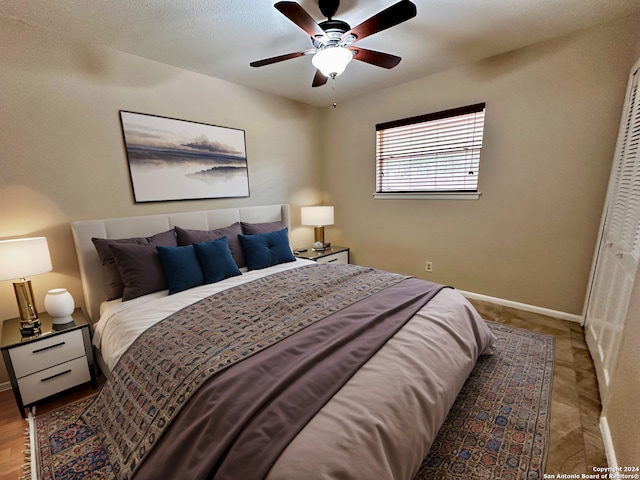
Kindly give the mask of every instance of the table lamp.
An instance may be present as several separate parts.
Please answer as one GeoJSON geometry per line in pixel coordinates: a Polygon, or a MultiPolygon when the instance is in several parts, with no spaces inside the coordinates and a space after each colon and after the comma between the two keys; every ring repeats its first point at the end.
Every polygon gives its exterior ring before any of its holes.
{"type": "Polygon", "coordinates": [[[24,277],[43,273],[53,270],[46,237],[36,237],[0,241],[0,280],[15,280],[13,284],[20,314],[20,329],[23,336],[30,336],[39,334],[41,325],[34,298],[31,281],[24,277]]]}
{"type": "Polygon", "coordinates": [[[320,251],[330,248],[330,243],[325,243],[324,234],[324,226],[333,225],[334,223],[334,206],[310,206],[310,207],[301,207],[301,224],[303,225],[314,226],[314,241],[313,250],[320,251]]]}

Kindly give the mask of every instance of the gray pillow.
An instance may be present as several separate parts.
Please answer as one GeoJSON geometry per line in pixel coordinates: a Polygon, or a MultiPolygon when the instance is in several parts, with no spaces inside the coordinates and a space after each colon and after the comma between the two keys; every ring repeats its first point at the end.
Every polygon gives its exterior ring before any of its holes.
{"type": "Polygon", "coordinates": [[[163,265],[155,245],[151,244],[141,245],[133,243],[113,243],[109,247],[114,259],[123,282],[123,288],[122,301],[130,300],[151,293],[168,289],[167,279],[163,265]]]}
{"type": "Polygon", "coordinates": [[[242,228],[238,221],[230,226],[218,229],[206,231],[200,230],[189,230],[176,226],[175,229],[179,246],[183,246],[192,244],[205,242],[218,239],[226,236],[228,241],[230,251],[233,258],[239,268],[245,266],[246,264],[242,248],[238,239],[238,235],[244,234],[242,228]]]}
{"type": "Polygon", "coordinates": [[[253,223],[241,222],[242,227],[244,235],[251,235],[269,233],[276,231],[279,231],[285,228],[282,222],[276,221],[277,222],[257,223],[253,223]]]}
{"type": "Polygon", "coordinates": [[[104,269],[107,281],[107,300],[112,300],[122,297],[124,286],[114,258],[110,250],[109,246],[113,244],[119,244],[123,243],[143,245],[148,245],[177,246],[177,239],[173,229],[168,231],[159,233],[149,237],[141,237],[117,239],[112,239],[92,238],[95,247],[104,269]]]}

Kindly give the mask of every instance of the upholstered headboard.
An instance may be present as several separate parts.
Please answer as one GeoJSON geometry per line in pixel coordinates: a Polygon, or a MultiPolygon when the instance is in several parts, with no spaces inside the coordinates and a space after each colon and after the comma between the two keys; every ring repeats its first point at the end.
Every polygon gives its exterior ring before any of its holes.
{"type": "Polygon", "coordinates": [[[280,221],[289,229],[290,225],[289,205],[285,204],[187,212],[130,217],[80,221],[71,224],[80,270],[87,313],[94,323],[99,319],[100,304],[107,299],[107,286],[105,273],[91,238],[105,238],[109,239],[150,236],[178,226],[186,229],[209,230],[226,227],[236,222],[261,223],[280,221]]]}

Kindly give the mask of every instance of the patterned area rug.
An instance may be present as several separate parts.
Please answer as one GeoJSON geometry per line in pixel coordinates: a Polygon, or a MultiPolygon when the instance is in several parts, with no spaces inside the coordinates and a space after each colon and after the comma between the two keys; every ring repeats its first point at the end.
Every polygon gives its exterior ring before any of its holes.
{"type": "Polygon", "coordinates": [[[20,480],[61,480],[97,478],[104,479],[115,478],[108,462],[107,456],[93,432],[82,425],[75,423],[78,417],[93,399],[96,393],[48,413],[34,417],[35,431],[35,452],[30,453],[35,455],[38,468],[37,474],[26,475],[20,480]],[[65,450],[69,452],[66,461],[57,466],[51,459],[58,453],[65,450]]]}
{"type": "MultiPolygon", "coordinates": [[[[487,322],[498,339],[496,355],[481,357],[461,391],[423,464],[413,480],[450,479],[470,480],[477,479],[530,480],[543,478],[548,429],[548,420],[554,359],[554,337],[491,322],[487,322]]],[[[41,479],[60,479],[105,478],[113,478],[113,473],[104,452],[90,431],[85,431],[73,422],[93,398],[89,397],[35,418],[37,444],[41,479]],[[51,453],[67,449],[71,455],[65,468],[57,469],[51,462],[51,453]]]]}
{"type": "Polygon", "coordinates": [[[543,478],[548,438],[550,402],[554,360],[554,337],[487,321],[489,326],[497,338],[496,354],[480,358],[457,398],[414,480],[448,479],[473,480],[497,479],[508,480],[530,480],[543,478]]]}

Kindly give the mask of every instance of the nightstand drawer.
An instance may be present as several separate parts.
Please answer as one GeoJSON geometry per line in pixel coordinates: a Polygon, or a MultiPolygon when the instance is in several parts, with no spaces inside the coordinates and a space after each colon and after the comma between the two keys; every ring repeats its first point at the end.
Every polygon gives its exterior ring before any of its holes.
{"type": "Polygon", "coordinates": [[[90,381],[91,377],[86,357],[83,356],[70,361],[18,379],[18,383],[22,400],[24,405],[28,405],[39,400],[80,384],[90,381]]]}
{"type": "Polygon", "coordinates": [[[338,252],[334,254],[330,254],[317,258],[316,261],[318,263],[334,263],[349,264],[349,255],[348,251],[341,251],[343,252],[338,252]]]}
{"type": "Polygon", "coordinates": [[[25,376],[71,360],[80,357],[84,357],[86,354],[81,330],[77,329],[67,333],[55,335],[50,338],[43,338],[35,342],[29,342],[28,344],[10,349],[9,352],[14,369],[15,375],[18,379],[25,376]]]}

